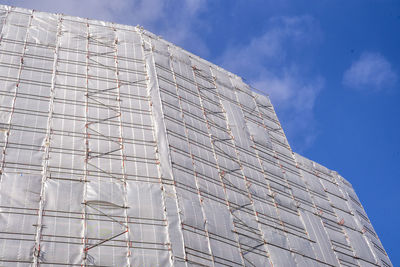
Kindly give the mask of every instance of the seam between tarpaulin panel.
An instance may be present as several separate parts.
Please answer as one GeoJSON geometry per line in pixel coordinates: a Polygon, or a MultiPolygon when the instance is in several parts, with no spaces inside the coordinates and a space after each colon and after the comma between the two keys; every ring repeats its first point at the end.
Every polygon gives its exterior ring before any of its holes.
{"type": "MultiPolygon", "coordinates": [[[[162,104],[160,88],[158,82],[158,76],[157,69],[155,65],[154,48],[152,42],[152,37],[149,36],[150,51],[149,54],[151,55],[150,58],[151,63],[147,66],[150,68],[153,68],[154,74],[153,78],[156,85],[153,91],[154,95],[152,97],[151,102],[154,104],[154,100],[158,100],[159,108],[160,120],[160,126],[163,132],[162,138],[165,138],[165,146],[168,151],[163,151],[167,154],[168,161],[164,163],[164,168],[167,164],[169,175],[169,179],[174,183],[171,185],[167,183],[163,184],[165,191],[168,194],[167,189],[169,191],[172,187],[174,201],[177,209],[177,215],[179,222],[178,229],[181,233],[180,237],[182,240],[182,244],[183,260],[185,261],[185,265],[187,265],[187,255],[185,249],[185,241],[183,237],[183,232],[181,215],[181,209],[179,205],[173,172],[172,162],[169,142],[167,138],[167,131],[166,126],[164,121],[165,117],[162,104]]],[[[163,170],[163,165],[160,156],[160,169],[163,170]]],[[[161,155],[162,151],[158,145],[158,151],[161,155]]],[[[173,255],[175,261],[179,257],[173,255]]],[[[171,251],[173,254],[172,243],[171,245],[171,251]]],[[[166,210],[167,216],[168,219],[168,210],[166,210]]],[[[157,137],[156,140],[160,140],[160,135],[158,139],[157,137]]],[[[160,175],[163,176],[163,171],[160,175]]],[[[152,105],[154,109],[155,105],[152,105]]],[[[171,243],[173,241],[170,239],[171,243]]]]}
{"type": "Polygon", "coordinates": [[[56,44],[54,52],[53,71],[51,81],[50,95],[49,106],[49,114],[48,118],[45,142],[44,155],[42,164],[43,164],[42,182],[40,195],[40,199],[41,199],[38,213],[37,234],[36,232],[34,255],[34,265],[38,266],[40,262],[45,260],[41,256],[45,254],[41,250],[40,246],[40,242],[42,237],[42,230],[44,226],[43,224],[42,226],[44,209],[46,203],[45,194],[45,184],[48,178],[47,176],[50,174],[48,168],[49,155],[50,143],[52,132],[52,119],[54,108],[55,87],[57,71],[59,50],[59,38],[61,33],[62,21],[62,15],[57,15],[57,23],[56,44]]]}
{"type": "Polygon", "coordinates": [[[179,208],[176,196],[176,191],[175,186],[164,182],[164,170],[163,165],[166,165],[169,170],[167,174],[169,179],[173,182],[173,178],[169,148],[166,132],[165,120],[161,104],[160,95],[160,89],[158,84],[157,75],[155,68],[154,57],[152,49],[151,37],[147,36],[150,40],[150,41],[146,41],[143,36],[144,34],[142,28],[140,31],[140,35],[142,42],[142,48],[144,60],[146,65],[148,86],[148,91],[152,113],[152,117],[154,125],[154,133],[157,146],[156,150],[159,157],[158,169],[160,173],[160,185],[163,193],[164,205],[164,215],[167,220],[168,227],[167,231],[170,244],[171,266],[174,266],[174,262],[180,258],[174,254],[170,230],[171,223],[168,219],[167,202],[167,194],[171,193],[165,191],[172,189],[175,200],[175,204],[179,222],[177,227],[180,232],[182,239],[182,244],[181,253],[183,256],[184,263],[187,267],[186,257],[181,219],[179,215],[179,208]],[[167,159],[162,160],[161,150],[159,144],[160,139],[164,139],[167,150],[167,159]],[[154,109],[157,106],[153,104],[156,99],[159,106],[159,110],[154,109]],[[146,42],[150,46],[147,55],[146,52],[146,42]],[[151,78],[154,78],[155,86],[151,85],[151,78]],[[157,129],[164,134],[159,135],[157,129]],[[158,116],[160,121],[156,121],[158,116]]]}
{"type": "MultiPolygon", "coordinates": [[[[84,169],[84,177],[82,181],[84,184],[84,188],[82,198],[82,203],[85,203],[86,198],[87,194],[88,172],[88,167],[89,145],[88,118],[89,106],[89,102],[88,97],[85,97],[86,104],[85,115],[85,127],[84,132],[85,146],[86,152],[85,150],[84,169]]],[[[88,217],[86,205],[83,205],[83,228],[82,235],[83,233],[82,244],[83,248],[82,249],[83,254],[81,267],[87,265],[87,251],[85,250],[87,243],[87,217],[88,217]]],[[[89,93],[89,86],[88,82],[89,78],[89,40],[90,36],[89,29],[89,23],[87,18],[86,20],[86,30],[87,28],[86,43],[86,95],[90,94],[89,93]]]]}
{"type": "MultiPolygon", "coordinates": [[[[4,136],[4,144],[0,151],[1,155],[0,168],[0,183],[1,181],[1,177],[2,177],[5,160],[5,152],[8,140],[8,136],[10,131],[11,122],[10,120],[8,124],[9,124],[7,128],[3,128],[3,125],[0,129],[1,131],[5,133],[4,136]]],[[[4,33],[3,32],[5,28],[7,21],[7,19],[11,11],[11,8],[7,7],[7,12],[4,18],[3,25],[0,34],[0,46],[4,38],[3,37],[4,33]]],[[[11,114],[10,112],[10,116],[11,118],[11,114]]],[[[17,90],[17,88],[14,89],[17,90]]],[[[1,186],[1,182],[0,184],[1,186]]]]}
{"type": "Polygon", "coordinates": [[[205,221],[204,224],[206,237],[207,237],[209,253],[211,255],[213,267],[215,265],[215,261],[213,253],[212,253],[209,233],[207,225],[207,219],[202,199],[198,180],[195,163],[194,160],[194,156],[191,149],[191,145],[189,141],[188,135],[189,135],[184,115],[181,101],[181,97],[179,93],[179,88],[177,83],[176,76],[172,61],[172,56],[170,52],[170,47],[168,44],[168,49],[170,60],[169,59],[170,64],[170,68],[172,72],[172,75],[174,80],[176,92],[178,99],[179,106],[185,131],[186,139],[190,156],[191,156],[193,167],[194,172],[193,173],[197,190],[197,192],[201,209],[202,214],[205,221]]]}
{"type": "Polygon", "coordinates": [[[239,250],[242,263],[243,266],[246,266],[244,257],[243,253],[243,249],[239,241],[239,239],[234,221],[234,216],[233,216],[229,202],[227,198],[227,194],[225,185],[221,176],[222,171],[221,170],[217,160],[216,153],[213,142],[212,141],[212,134],[210,131],[210,127],[211,127],[205,114],[205,110],[203,102],[203,99],[201,95],[199,85],[196,78],[196,74],[195,70],[196,68],[193,64],[192,69],[192,71],[198,94],[203,113],[203,116],[205,121],[207,125],[209,137],[211,142],[213,155],[216,163],[216,167],[218,171],[221,185],[222,185],[225,197],[225,202],[228,209],[231,217],[231,221],[233,228],[235,232],[235,238],[238,245],[239,250]]]}
{"type": "Polygon", "coordinates": [[[270,262],[271,260],[268,256],[268,250],[266,246],[266,241],[258,219],[258,216],[254,206],[254,202],[250,191],[248,185],[241,160],[238,152],[236,143],[233,136],[232,131],[229,124],[226,108],[224,108],[223,102],[216,82],[216,78],[213,74],[213,69],[210,66],[210,72],[213,77],[213,82],[216,89],[216,93],[220,103],[223,114],[226,127],[230,136],[231,140],[230,140],[234,148],[236,155],[236,160],[238,161],[241,171],[241,175],[244,181],[244,182],[248,196],[249,199],[251,204],[254,215],[255,221],[257,224],[259,233],[257,233],[263,242],[263,246],[265,250],[266,255],[269,259],[270,262]]]}
{"type": "MultiPolygon", "coordinates": [[[[118,117],[119,119],[120,139],[122,147],[120,151],[121,157],[121,161],[123,190],[124,190],[123,194],[124,204],[125,222],[127,230],[126,232],[127,254],[127,263],[130,267],[130,246],[129,221],[127,211],[128,208],[127,203],[128,203],[127,198],[127,176],[125,166],[125,159],[126,155],[125,154],[123,132],[122,115],[118,117]]],[[[118,39],[117,31],[113,23],[114,37],[114,47],[115,69],[115,73],[117,84],[118,97],[117,101],[118,105],[118,113],[122,114],[121,107],[120,82],[119,75],[118,52],[118,44],[119,40],[118,39]]]]}

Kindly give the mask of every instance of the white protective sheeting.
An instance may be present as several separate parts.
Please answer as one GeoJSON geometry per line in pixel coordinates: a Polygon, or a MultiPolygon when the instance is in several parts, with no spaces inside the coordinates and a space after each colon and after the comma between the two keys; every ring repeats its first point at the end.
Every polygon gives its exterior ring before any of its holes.
{"type": "Polygon", "coordinates": [[[392,266],[388,257],[350,183],[335,172],[292,152],[283,130],[268,96],[254,91],[238,77],[165,41],[141,28],[4,6],[0,8],[0,266],[260,266],[392,266]]]}

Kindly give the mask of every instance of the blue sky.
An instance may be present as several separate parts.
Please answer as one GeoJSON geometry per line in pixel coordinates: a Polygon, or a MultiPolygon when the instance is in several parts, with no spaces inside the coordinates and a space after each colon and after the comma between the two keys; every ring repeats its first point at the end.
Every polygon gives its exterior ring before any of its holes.
{"type": "Polygon", "coordinates": [[[103,20],[132,25],[140,25],[174,43],[243,77],[253,86],[269,94],[293,149],[307,157],[337,171],[352,183],[394,265],[400,265],[400,252],[398,248],[400,214],[400,158],[400,1],[370,0],[284,0],[280,1],[264,0],[189,0],[185,1],[171,0],[85,0],[29,0],[1,1],[0,3],[103,20]]]}

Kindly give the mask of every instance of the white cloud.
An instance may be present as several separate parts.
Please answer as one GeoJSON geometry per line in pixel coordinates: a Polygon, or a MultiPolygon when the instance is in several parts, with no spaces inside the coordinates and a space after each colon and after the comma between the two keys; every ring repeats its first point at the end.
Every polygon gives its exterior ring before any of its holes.
{"type": "Polygon", "coordinates": [[[291,144],[298,150],[306,149],[312,142],[316,136],[316,130],[313,109],[319,93],[324,88],[324,79],[319,75],[310,73],[308,63],[304,63],[298,56],[321,40],[321,33],[317,23],[311,16],[302,16],[300,17],[286,17],[274,18],[270,20],[269,28],[261,35],[249,41],[246,45],[230,47],[218,61],[229,70],[245,78],[256,88],[269,94],[291,144]]]}
{"type": "Polygon", "coordinates": [[[185,1],[173,0],[166,1],[162,0],[66,0],[8,0],[5,4],[48,12],[61,13],[69,15],[114,22],[131,25],[141,25],[146,29],[154,33],[162,36],[167,40],[184,47],[203,56],[207,56],[208,52],[207,47],[201,39],[193,30],[194,25],[200,25],[199,14],[207,8],[206,0],[189,0],[185,1]]]}
{"type": "Polygon", "coordinates": [[[364,52],[357,61],[353,62],[349,69],[344,72],[343,79],[343,84],[348,87],[358,90],[363,91],[379,91],[392,88],[397,82],[398,77],[388,60],[385,59],[381,54],[377,53],[369,52],[364,52]]]}

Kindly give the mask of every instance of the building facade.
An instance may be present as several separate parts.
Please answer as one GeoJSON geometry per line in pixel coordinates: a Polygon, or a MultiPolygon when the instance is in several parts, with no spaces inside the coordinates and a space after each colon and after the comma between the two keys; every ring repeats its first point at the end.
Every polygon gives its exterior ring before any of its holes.
{"type": "Polygon", "coordinates": [[[253,90],[238,77],[148,32],[141,28],[4,6],[0,8],[0,266],[11,266],[279,266],[392,266],[384,249],[350,183],[338,174],[293,152],[268,97],[253,90]]]}

